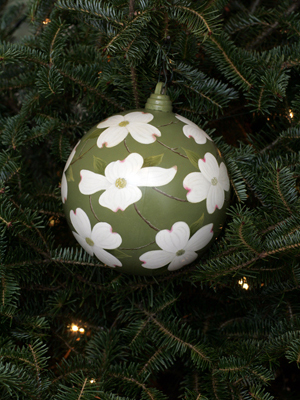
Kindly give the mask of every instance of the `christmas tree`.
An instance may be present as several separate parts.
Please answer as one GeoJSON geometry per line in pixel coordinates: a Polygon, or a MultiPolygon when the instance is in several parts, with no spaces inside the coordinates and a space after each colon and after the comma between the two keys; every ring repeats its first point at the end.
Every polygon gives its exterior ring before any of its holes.
{"type": "Polygon", "coordinates": [[[299,150],[300,124],[300,2],[292,0],[202,0],[196,1],[122,0],[32,0],[27,3],[11,4],[3,0],[1,5],[0,86],[0,199],[0,286],[0,399],[71,400],[108,399],[265,400],[299,399],[300,327],[300,251],[299,150]],[[178,270],[151,277],[126,274],[103,264],[78,245],[66,221],[60,189],[66,161],[77,142],[96,124],[116,113],[143,108],[158,82],[162,82],[172,101],[174,112],[194,122],[214,140],[226,163],[232,187],[226,222],[221,233],[201,258],[178,270]],[[27,23],[29,28],[26,34],[17,35],[20,25],[27,23]]]}

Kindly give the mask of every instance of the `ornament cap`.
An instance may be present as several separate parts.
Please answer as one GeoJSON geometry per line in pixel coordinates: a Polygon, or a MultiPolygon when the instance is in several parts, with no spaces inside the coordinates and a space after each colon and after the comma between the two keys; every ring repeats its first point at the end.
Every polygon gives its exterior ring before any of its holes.
{"type": "Polygon", "coordinates": [[[164,94],[161,94],[163,87],[163,83],[159,82],[156,86],[155,90],[148,99],[146,105],[145,104],[145,109],[166,112],[171,112],[172,110],[172,103],[169,96],[164,94]]]}

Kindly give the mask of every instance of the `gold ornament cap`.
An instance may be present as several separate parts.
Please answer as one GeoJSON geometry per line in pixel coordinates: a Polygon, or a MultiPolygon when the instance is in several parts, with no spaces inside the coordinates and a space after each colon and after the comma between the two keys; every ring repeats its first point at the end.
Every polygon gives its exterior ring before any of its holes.
{"type": "Polygon", "coordinates": [[[156,86],[155,90],[148,99],[144,109],[166,112],[172,112],[172,103],[169,96],[164,94],[161,94],[163,86],[163,82],[159,82],[156,86]]]}

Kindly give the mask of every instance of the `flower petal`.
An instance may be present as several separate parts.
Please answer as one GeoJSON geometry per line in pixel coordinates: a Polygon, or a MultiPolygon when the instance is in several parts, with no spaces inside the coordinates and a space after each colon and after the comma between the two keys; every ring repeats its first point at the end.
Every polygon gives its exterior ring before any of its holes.
{"type": "Polygon", "coordinates": [[[224,163],[222,162],[220,165],[218,183],[219,181],[219,183],[223,189],[223,190],[228,191],[230,187],[230,184],[227,169],[224,163]]]}
{"type": "Polygon", "coordinates": [[[191,137],[194,138],[195,142],[198,144],[202,144],[206,143],[207,139],[210,140],[212,140],[204,131],[197,126],[187,125],[186,124],[183,128],[183,133],[184,133],[186,137],[191,138],[191,137]]]}
{"type": "Polygon", "coordinates": [[[137,174],[130,178],[129,182],[137,186],[148,187],[158,186],[162,186],[167,184],[172,181],[177,172],[177,167],[175,166],[169,169],[158,167],[146,167],[137,172],[137,174]]]}
{"type": "Polygon", "coordinates": [[[117,125],[118,126],[113,126],[109,127],[101,133],[97,140],[97,145],[100,149],[101,148],[105,146],[109,148],[117,145],[123,141],[126,137],[128,134],[128,130],[126,127],[122,127],[117,125]]]}
{"type": "Polygon", "coordinates": [[[82,194],[86,195],[90,195],[95,193],[101,190],[105,190],[111,186],[111,184],[107,179],[107,178],[100,174],[95,173],[91,171],[85,170],[80,170],[81,180],[79,184],[79,189],[82,194]]]}
{"type": "Polygon", "coordinates": [[[213,224],[211,223],[209,224],[204,226],[199,229],[190,239],[187,244],[184,250],[197,251],[205,247],[211,240],[214,234],[213,230],[213,224]]]}
{"type": "Polygon", "coordinates": [[[100,122],[97,126],[97,128],[101,129],[113,126],[117,126],[122,122],[125,120],[124,116],[120,115],[115,115],[108,118],[103,121],[100,122]]]}
{"type": "Polygon", "coordinates": [[[142,195],[141,191],[138,187],[127,184],[124,188],[120,189],[115,186],[112,186],[100,195],[99,202],[101,206],[111,209],[113,212],[117,212],[119,209],[123,211],[130,205],[136,202],[141,199],[142,195]]]}
{"type": "Polygon", "coordinates": [[[67,181],[65,173],[63,173],[61,183],[61,195],[62,203],[65,203],[66,199],[67,201],[68,188],[67,181]]]}
{"type": "Polygon", "coordinates": [[[207,204],[207,210],[209,214],[212,214],[216,209],[217,208],[221,209],[224,203],[224,198],[225,198],[224,194],[224,190],[222,188],[218,183],[216,186],[211,186],[207,197],[207,201],[206,206],[207,204]]]}
{"type": "Polygon", "coordinates": [[[176,114],[175,117],[182,122],[189,125],[197,127],[197,125],[188,119],[180,115],[176,114]]]}
{"type": "Polygon", "coordinates": [[[128,130],[132,137],[138,142],[144,144],[149,144],[155,142],[157,136],[161,137],[161,133],[158,128],[154,127],[153,125],[141,123],[133,122],[135,123],[130,123],[130,125],[128,125],[128,130]]]}
{"type": "Polygon", "coordinates": [[[207,152],[204,157],[204,159],[199,159],[198,161],[198,165],[201,172],[206,179],[207,179],[210,183],[213,178],[217,178],[218,180],[219,174],[219,167],[216,159],[212,154],[207,152]]]}
{"type": "Polygon", "coordinates": [[[149,269],[156,269],[161,267],[171,262],[175,255],[172,253],[166,251],[160,250],[153,250],[155,251],[150,251],[143,254],[139,258],[142,263],[142,267],[149,269]]]}
{"type": "Polygon", "coordinates": [[[95,256],[103,263],[111,267],[115,267],[117,266],[122,267],[122,263],[114,256],[100,247],[94,246],[93,251],[94,249],[95,256]]]}
{"type": "Polygon", "coordinates": [[[157,233],[155,239],[157,244],[161,249],[174,254],[175,255],[177,251],[184,249],[187,243],[190,236],[190,230],[188,225],[184,221],[180,221],[173,224],[171,230],[164,229],[157,233]]]}
{"type": "Polygon", "coordinates": [[[90,255],[93,256],[93,250],[91,246],[86,242],[85,238],[84,238],[73,231],[74,232],[72,232],[74,236],[83,249],[90,255]]]}
{"type": "Polygon", "coordinates": [[[183,181],[183,185],[184,187],[188,192],[186,196],[187,196],[187,200],[192,203],[195,203],[200,202],[207,198],[208,193],[211,185],[203,175],[199,172],[193,172],[189,174],[188,174],[183,181]]]}
{"type": "Polygon", "coordinates": [[[72,209],[70,212],[70,219],[72,224],[74,228],[80,236],[84,238],[92,236],[91,235],[91,225],[89,219],[87,215],[81,208],[77,208],[75,212],[72,209]]]}
{"type": "Polygon", "coordinates": [[[95,244],[95,246],[100,247],[106,249],[114,249],[118,247],[119,247],[122,242],[122,238],[121,237],[118,233],[112,232],[112,228],[111,225],[105,222],[99,222],[94,226],[92,230],[91,237],[92,240],[95,244]]]}
{"type": "Polygon", "coordinates": [[[172,261],[168,267],[169,272],[170,271],[174,271],[179,269],[188,264],[192,263],[198,256],[198,254],[193,251],[185,251],[185,253],[184,254],[180,256],[176,256],[172,261]]]}
{"type": "Polygon", "coordinates": [[[73,149],[68,158],[64,168],[64,172],[66,171],[70,164],[74,156],[78,145],[79,145],[80,141],[79,141],[73,149]]]}
{"type": "Polygon", "coordinates": [[[131,123],[141,123],[145,124],[149,122],[154,118],[153,114],[144,112],[140,112],[136,111],[127,114],[124,116],[124,120],[126,120],[130,122],[131,123]]]}
{"type": "Polygon", "coordinates": [[[105,168],[105,175],[109,181],[114,184],[118,178],[123,178],[127,180],[137,173],[142,167],[144,160],[140,154],[136,153],[131,153],[131,154],[124,159],[125,160],[120,160],[112,162],[105,168]]]}

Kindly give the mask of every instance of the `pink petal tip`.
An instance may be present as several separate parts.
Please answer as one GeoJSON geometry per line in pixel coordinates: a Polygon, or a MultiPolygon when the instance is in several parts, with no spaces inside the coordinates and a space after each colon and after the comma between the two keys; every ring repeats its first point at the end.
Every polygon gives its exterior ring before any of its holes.
{"type": "Polygon", "coordinates": [[[184,186],[184,189],[187,190],[188,194],[187,192],[188,195],[191,191],[191,188],[189,188],[186,186],[184,186]]]}

